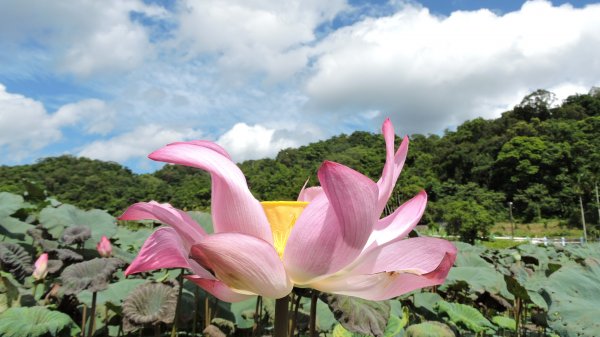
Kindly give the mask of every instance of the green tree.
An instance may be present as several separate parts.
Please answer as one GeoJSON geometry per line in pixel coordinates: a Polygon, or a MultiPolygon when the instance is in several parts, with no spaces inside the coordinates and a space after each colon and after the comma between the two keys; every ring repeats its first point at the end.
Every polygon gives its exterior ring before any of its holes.
{"type": "Polygon", "coordinates": [[[489,230],[494,224],[494,219],[488,211],[482,206],[474,201],[454,200],[444,205],[444,211],[443,218],[446,223],[446,229],[449,234],[459,236],[461,241],[473,244],[478,237],[485,237],[489,235],[489,230]]]}

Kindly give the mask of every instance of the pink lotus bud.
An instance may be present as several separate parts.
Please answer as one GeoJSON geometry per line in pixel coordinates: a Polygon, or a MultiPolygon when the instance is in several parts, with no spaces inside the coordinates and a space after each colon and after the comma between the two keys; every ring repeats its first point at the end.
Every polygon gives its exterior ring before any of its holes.
{"type": "Polygon", "coordinates": [[[106,236],[102,236],[101,240],[100,241],[97,245],[97,250],[102,257],[110,257],[112,253],[112,247],[110,242],[106,236]]]}
{"type": "Polygon", "coordinates": [[[36,280],[40,280],[45,278],[47,274],[48,262],[48,253],[44,253],[36,260],[35,264],[35,268],[32,275],[36,280]]]}

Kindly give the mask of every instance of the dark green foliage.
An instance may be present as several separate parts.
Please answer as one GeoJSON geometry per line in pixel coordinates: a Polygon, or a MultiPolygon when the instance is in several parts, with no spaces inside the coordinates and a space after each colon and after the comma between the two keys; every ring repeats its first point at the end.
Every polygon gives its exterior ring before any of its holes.
{"type": "Polygon", "coordinates": [[[456,200],[445,205],[443,214],[443,218],[447,224],[447,230],[449,234],[458,235],[465,242],[474,243],[474,240],[479,237],[487,237],[489,229],[494,225],[494,219],[488,211],[481,205],[473,201],[466,201],[456,200]]]}

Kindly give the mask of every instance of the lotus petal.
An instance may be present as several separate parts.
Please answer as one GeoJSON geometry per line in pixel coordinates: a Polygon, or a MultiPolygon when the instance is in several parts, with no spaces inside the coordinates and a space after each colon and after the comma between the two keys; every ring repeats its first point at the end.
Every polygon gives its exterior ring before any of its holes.
{"type": "Polygon", "coordinates": [[[394,156],[394,147],[395,135],[393,126],[390,120],[386,119],[382,127],[382,131],[386,144],[386,160],[381,177],[377,183],[379,189],[378,204],[378,210],[380,215],[389,199],[403,166],[407,156],[409,141],[408,137],[404,138],[396,154],[394,156]]]}
{"type": "Polygon", "coordinates": [[[264,240],[272,244],[272,236],[268,222],[260,204],[249,191],[245,177],[239,168],[226,156],[220,151],[203,143],[193,142],[173,143],[150,154],[149,158],[154,160],[195,167],[208,171],[211,175],[212,183],[212,197],[211,204],[214,228],[216,233],[231,232],[244,233],[264,240]]]}
{"type": "Polygon", "coordinates": [[[253,295],[242,294],[234,291],[221,281],[208,279],[199,277],[195,275],[187,275],[186,278],[199,286],[207,292],[219,299],[225,302],[230,302],[230,303],[243,301],[252,297],[253,295]]]}
{"type": "Polygon", "coordinates": [[[180,237],[175,229],[168,227],[161,227],[154,232],[145,242],[137,256],[126,270],[125,275],[165,268],[186,268],[192,270],[201,277],[213,278],[211,274],[199,265],[192,265],[193,261],[188,258],[189,254],[185,248],[180,237]]]}
{"type": "Polygon", "coordinates": [[[325,162],[319,170],[318,175],[324,192],[309,204],[300,216],[292,230],[285,249],[283,258],[286,268],[296,284],[308,283],[315,278],[336,272],[345,267],[360,254],[372,231],[372,227],[378,216],[376,209],[378,191],[376,184],[367,177],[343,165],[331,162],[325,162]]]}
{"type": "Polygon", "coordinates": [[[249,235],[238,233],[218,233],[207,237],[192,247],[191,257],[202,265],[213,271],[217,278],[232,288],[241,292],[257,294],[271,298],[280,298],[289,294],[293,286],[274,247],[270,244],[262,240],[249,235]]]}
{"type": "Polygon", "coordinates": [[[193,243],[201,240],[206,234],[205,230],[185,212],[177,209],[168,204],[162,204],[152,201],[147,203],[143,202],[137,203],[129,207],[119,218],[119,220],[156,220],[172,227],[178,234],[188,251],[193,243]]]}
{"type": "Polygon", "coordinates": [[[453,260],[450,256],[446,256],[443,263],[435,270],[430,273],[422,275],[390,272],[367,275],[349,275],[333,277],[311,284],[312,287],[320,291],[359,297],[365,299],[377,301],[389,299],[420,288],[442,284],[452,264],[445,262],[453,260]]]}
{"type": "Polygon", "coordinates": [[[427,193],[423,190],[410,200],[406,202],[399,207],[390,215],[378,221],[374,228],[370,236],[367,244],[365,250],[368,250],[376,246],[382,245],[388,242],[397,240],[406,237],[410,232],[417,225],[421,218],[425,209],[427,201],[427,193]]]}

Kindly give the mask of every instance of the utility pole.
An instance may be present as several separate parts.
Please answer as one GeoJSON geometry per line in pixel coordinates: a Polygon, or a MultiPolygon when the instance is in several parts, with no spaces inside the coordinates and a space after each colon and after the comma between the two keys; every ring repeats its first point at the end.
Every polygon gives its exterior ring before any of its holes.
{"type": "Polygon", "coordinates": [[[508,202],[509,208],[509,214],[511,226],[511,240],[514,240],[514,223],[513,219],[512,208],[513,202],[511,201],[508,202]]]}
{"type": "Polygon", "coordinates": [[[596,181],[595,180],[594,185],[596,188],[596,208],[598,211],[598,223],[600,223],[600,199],[598,197],[598,182],[596,181]]]}
{"type": "Polygon", "coordinates": [[[580,209],[581,213],[581,219],[583,228],[584,242],[588,243],[587,242],[587,238],[586,227],[584,211],[582,199],[581,193],[579,196],[580,209]]]}

